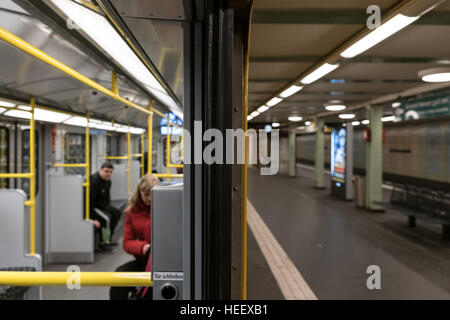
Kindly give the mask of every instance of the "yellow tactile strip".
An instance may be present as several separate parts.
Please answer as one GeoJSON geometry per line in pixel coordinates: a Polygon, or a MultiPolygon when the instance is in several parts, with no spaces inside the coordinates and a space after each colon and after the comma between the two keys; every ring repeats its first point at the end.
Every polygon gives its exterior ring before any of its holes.
{"type": "Polygon", "coordinates": [[[317,300],[317,298],[311,289],[295,266],[262,219],[249,200],[248,203],[248,210],[247,214],[248,220],[248,225],[254,235],[259,246],[286,300],[317,300]]]}

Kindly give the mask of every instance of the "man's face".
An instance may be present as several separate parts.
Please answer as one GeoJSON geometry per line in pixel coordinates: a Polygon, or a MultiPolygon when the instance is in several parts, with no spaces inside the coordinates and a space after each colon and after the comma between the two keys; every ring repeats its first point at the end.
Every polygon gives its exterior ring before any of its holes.
{"type": "Polygon", "coordinates": [[[101,169],[100,169],[99,173],[102,179],[106,181],[110,181],[113,173],[113,169],[109,168],[103,168],[101,169]]]}

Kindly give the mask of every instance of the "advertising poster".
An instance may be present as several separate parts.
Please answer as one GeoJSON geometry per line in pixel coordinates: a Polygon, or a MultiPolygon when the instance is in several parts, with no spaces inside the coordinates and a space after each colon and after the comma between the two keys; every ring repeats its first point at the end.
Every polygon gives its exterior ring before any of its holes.
{"type": "MultiPolygon", "coordinates": [[[[333,128],[331,135],[331,177],[333,181],[343,184],[345,182],[346,152],[346,132],[345,128],[333,128]]],[[[337,185],[339,187],[341,186],[337,185]]]]}

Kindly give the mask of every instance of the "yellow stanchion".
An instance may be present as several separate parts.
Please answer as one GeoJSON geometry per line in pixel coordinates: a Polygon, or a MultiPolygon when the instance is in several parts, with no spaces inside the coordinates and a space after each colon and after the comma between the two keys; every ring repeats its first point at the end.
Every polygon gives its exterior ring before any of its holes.
{"type": "Polygon", "coordinates": [[[33,256],[35,255],[35,183],[36,179],[35,172],[35,123],[34,118],[35,100],[33,97],[30,104],[31,108],[30,131],[30,142],[29,140],[30,146],[30,173],[31,177],[30,180],[30,203],[33,205],[30,205],[30,255],[33,256]]]}

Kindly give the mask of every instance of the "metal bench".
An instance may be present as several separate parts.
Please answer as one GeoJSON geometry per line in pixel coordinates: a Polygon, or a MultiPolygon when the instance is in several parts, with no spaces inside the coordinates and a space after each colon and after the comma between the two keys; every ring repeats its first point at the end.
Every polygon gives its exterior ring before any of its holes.
{"type": "Polygon", "coordinates": [[[417,219],[425,220],[430,223],[441,224],[442,226],[442,239],[445,241],[450,241],[450,195],[446,195],[441,192],[429,189],[430,188],[423,188],[412,185],[408,185],[394,184],[391,194],[390,205],[396,212],[408,216],[408,225],[415,228],[417,219]]]}

